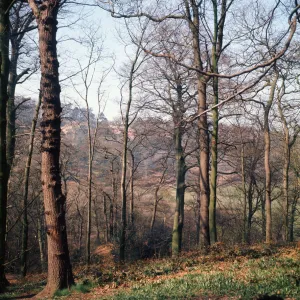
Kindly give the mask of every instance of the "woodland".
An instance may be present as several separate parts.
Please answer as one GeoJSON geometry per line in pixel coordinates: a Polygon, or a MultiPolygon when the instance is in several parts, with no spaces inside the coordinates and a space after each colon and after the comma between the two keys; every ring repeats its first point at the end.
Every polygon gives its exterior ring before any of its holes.
{"type": "Polygon", "coordinates": [[[300,5],[297,0],[133,0],[0,0],[0,299],[300,299],[300,34],[300,5]],[[110,30],[114,31],[114,40],[106,33],[110,30]]]}

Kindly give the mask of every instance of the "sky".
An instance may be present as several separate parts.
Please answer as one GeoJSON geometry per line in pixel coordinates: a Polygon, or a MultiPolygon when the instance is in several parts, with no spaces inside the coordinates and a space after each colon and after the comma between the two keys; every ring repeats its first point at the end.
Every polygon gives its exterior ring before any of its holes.
{"type": "MultiPolygon", "coordinates": [[[[84,69],[88,64],[88,56],[90,52],[88,48],[84,46],[83,40],[91,30],[97,31],[93,37],[97,47],[103,44],[100,59],[90,70],[89,78],[93,77],[88,96],[89,105],[95,113],[98,111],[98,99],[97,92],[100,79],[103,75],[103,72],[107,73],[109,68],[111,70],[101,87],[102,99],[101,110],[110,121],[120,116],[119,99],[120,101],[120,82],[116,73],[127,59],[125,53],[124,46],[121,42],[117,32],[122,27],[121,20],[112,18],[110,14],[98,8],[82,7],[72,8],[72,12],[65,16],[60,16],[59,24],[58,37],[58,57],[60,65],[60,76],[62,92],[61,93],[61,99],[62,103],[73,103],[74,106],[84,106],[85,104],[80,97],[85,93],[80,72],[77,76],[72,76],[80,71],[80,66],[84,69]],[[72,80],[66,79],[71,76],[72,80]],[[94,27],[91,29],[87,28],[90,26],[94,27]],[[72,24],[70,27],[65,25],[72,24]]],[[[17,86],[16,95],[37,99],[40,79],[39,71],[22,84],[17,86]]],[[[37,42],[37,33],[31,33],[30,39],[33,40],[33,53],[38,51],[37,42]]]]}

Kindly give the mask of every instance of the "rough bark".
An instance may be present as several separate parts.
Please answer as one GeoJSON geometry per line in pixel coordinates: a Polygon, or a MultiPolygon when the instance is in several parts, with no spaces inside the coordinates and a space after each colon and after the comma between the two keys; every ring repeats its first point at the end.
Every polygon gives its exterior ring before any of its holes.
{"type": "Polygon", "coordinates": [[[39,112],[41,104],[41,97],[39,97],[37,105],[36,104],[35,114],[32,121],[28,153],[25,170],[24,175],[24,180],[23,203],[23,214],[22,235],[22,239],[21,262],[21,274],[24,278],[27,273],[27,254],[28,248],[27,250],[28,242],[28,214],[27,210],[28,202],[28,196],[29,182],[31,163],[33,151],[36,125],[38,120],[39,112]]]}
{"type": "Polygon", "coordinates": [[[61,134],[61,114],[60,91],[57,52],[56,48],[57,18],[60,1],[55,0],[43,1],[38,7],[34,0],[28,0],[37,21],[39,37],[39,46],[41,65],[41,77],[40,90],[43,110],[41,126],[42,136],[42,143],[41,147],[42,157],[42,183],[44,199],[48,252],[48,278],[46,287],[37,297],[42,298],[50,297],[59,289],[69,288],[74,282],[70,261],[68,245],[67,241],[65,197],[62,193],[60,170],[59,165],[61,134]]]}
{"type": "MultiPolygon", "coordinates": [[[[199,119],[198,123],[200,134],[200,143],[199,141],[200,149],[200,199],[200,247],[205,248],[210,245],[209,222],[209,158],[209,141],[207,119],[207,115],[203,113],[199,119]]],[[[199,79],[198,86],[198,92],[199,102],[198,111],[200,115],[206,108],[206,83],[199,79]]]]}
{"type": "Polygon", "coordinates": [[[181,251],[182,243],[182,239],[184,220],[184,204],[185,182],[185,175],[186,171],[185,166],[185,158],[183,153],[182,142],[182,130],[183,130],[180,126],[176,126],[174,132],[175,151],[176,167],[176,202],[174,218],[173,226],[172,241],[172,256],[177,256],[181,251]]]}
{"type": "Polygon", "coordinates": [[[8,88],[9,65],[9,14],[6,12],[9,7],[11,1],[7,0],[2,0],[0,3],[0,66],[1,70],[0,85],[0,292],[2,292],[8,284],[8,282],[5,277],[4,265],[5,261],[6,247],[5,243],[6,237],[6,220],[7,214],[6,210],[7,204],[7,200],[8,168],[6,152],[6,124],[7,126],[6,112],[8,99],[7,86],[8,88]]]}

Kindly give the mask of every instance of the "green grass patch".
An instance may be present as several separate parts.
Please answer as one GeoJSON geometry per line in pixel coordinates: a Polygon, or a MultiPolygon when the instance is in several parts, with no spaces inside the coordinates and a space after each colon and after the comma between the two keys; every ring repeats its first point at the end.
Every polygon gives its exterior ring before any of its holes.
{"type": "Polygon", "coordinates": [[[87,282],[79,283],[73,286],[69,289],[65,289],[59,290],[55,293],[55,297],[59,297],[68,296],[75,292],[76,293],[89,293],[91,289],[92,289],[94,285],[92,282],[88,281],[87,282]]]}
{"type": "Polygon", "coordinates": [[[136,284],[129,292],[121,292],[114,296],[113,299],[121,300],[132,299],[190,299],[194,297],[207,296],[222,296],[235,297],[243,299],[253,299],[260,295],[276,295],[283,298],[290,297],[296,299],[300,299],[300,261],[296,259],[284,258],[265,257],[260,259],[250,259],[242,263],[233,263],[229,269],[222,271],[213,271],[215,265],[211,264],[211,271],[197,274],[191,274],[176,278],[161,280],[154,280],[149,284],[136,284]]]}

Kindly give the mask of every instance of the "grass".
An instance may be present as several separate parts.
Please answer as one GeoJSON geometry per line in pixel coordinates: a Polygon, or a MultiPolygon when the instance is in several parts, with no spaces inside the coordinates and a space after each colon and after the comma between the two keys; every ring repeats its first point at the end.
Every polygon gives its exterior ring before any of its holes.
{"type": "Polygon", "coordinates": [[[285,261],[280,259],[271,261],[270,268],[265,269],[261,267],[266,263],[269,265],[268,259],[263,259],[263,264],[261,260],[255,261],[252,259],[248,262],[240,265],[236,265],[228,268],[226,272],[222,271],[211,271],[207,273],[190,274],[178,278],[174,278],[163,280],[157,280],[152,283],[142,286],[138,284],[129,291],[125,292],[120,292],[112,298],[114,299],[188,299],[199,296],[225,296],[234,297],[242,299],[252,299],[259,295],[277,295],[284,298],[288,297],[292,297],[296,299],[300,299],[300,288],[299,283],[293,276],[299,269],[299,265],[295,269],[285,268],[285,261]],[[275,262],[276,266],[272,266],[275,262]]]}
{"type": "MultiPolygon", "coordinates": [[[[57,292],[55,299],[75,299],[80,294],[86,294],[78,298],[85,299],[130,299],[202,299],[206,297],[213,299],[226,296],[235,299],[259,299],[258,295],[275,295],[279,297],[300,300],[300,250],[295,246],[278,247],[274,246],[270,247],[264,245],[252,247],[235,247],[228,249],[222,246],[217,245],[206,255],[196,252],[187,253],[175,260],[168,258],[156,260],[139,261],[131,264],[105,266],[95,265],[87,269],[83,267],[77,269],[75,273],[77,282],[82,282],[71,289],[57,292]]],[[[19,295],[32,294],[41,290],[45,281],[38,281],[21,282],[10,287],[8,293],[1,295],[0,299],[14,299],[19,295]]]]}
{"type": "Polygon", "coordinates": [[[85,294],[90,292],[90,291],[94,285],[94,284],[89,281],[84,281],[86,282],[76,284],[69,289],[65,289],[57,291],[55,295],[55,298],[58,298],[68,296],[75,293],[81,293],[85,294]]]}

